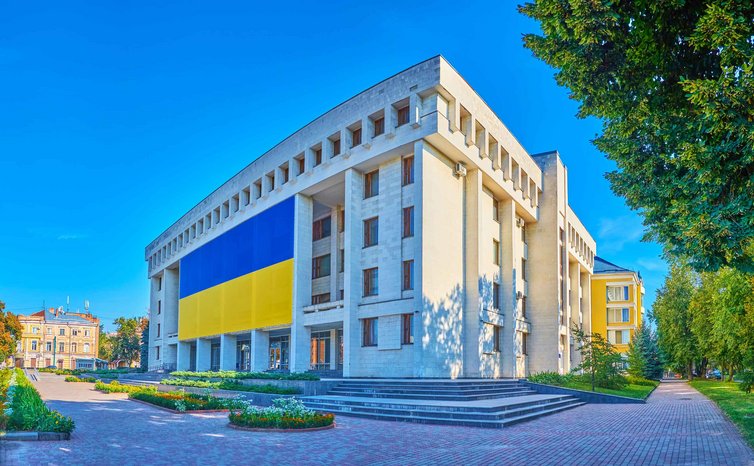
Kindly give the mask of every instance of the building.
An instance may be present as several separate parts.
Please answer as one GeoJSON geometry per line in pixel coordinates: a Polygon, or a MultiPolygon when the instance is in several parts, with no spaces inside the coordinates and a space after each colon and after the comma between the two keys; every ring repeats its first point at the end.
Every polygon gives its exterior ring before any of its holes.
{"type": "Polygon", "coordinates": [[[196,205],[146,247],[145,254],[151,286],[150,368],[324,371],[350,377],[513,377],[545,370],[567,372],[577,359],[569,331],[572,323],[589,325],[590,287],[596,244],[568,205],[567,171],[556,151],[530,156],[481,98],[442,57],[431,58],[385,80],[328,111],[268,151],[196,205]]]}
{"type": "Polygon", "coordinates": [[[599,257],[595,257],[594,274],[591,279],[592,295],[592,332],[597,333],[607,338],[610,343],[614,345],[616,350],[625,355],[628,349],[628,345],[637,329],[642,323],[644,311],[643,300],[645,291],[640,273],[618,266],[599,257]]]}
{"type": "Polygon", "coordinates": [[[21,339],[17,344],[17,349],[14,355],[15,367],[31,368],[57,366],[57,368],[70,369],[78,368],[77,360],[86,360],[90,362],[97,357],[99,333],[99,319],[88,313],[67,313],[59,309],[52,308],[29,315],[18,315],[23,331],[21,339]]]}

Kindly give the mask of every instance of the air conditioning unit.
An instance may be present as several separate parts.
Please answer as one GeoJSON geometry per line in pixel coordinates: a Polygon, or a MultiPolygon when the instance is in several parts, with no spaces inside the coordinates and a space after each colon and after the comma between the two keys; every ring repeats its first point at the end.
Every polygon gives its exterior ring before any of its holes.
{"type": "Polygon", "coordinates": [[[464,164],[460,162],[459,162],[455,164],[454,173],[457,176],[462,177],[466,176],[467,172],[466,168],[464,164]]]}

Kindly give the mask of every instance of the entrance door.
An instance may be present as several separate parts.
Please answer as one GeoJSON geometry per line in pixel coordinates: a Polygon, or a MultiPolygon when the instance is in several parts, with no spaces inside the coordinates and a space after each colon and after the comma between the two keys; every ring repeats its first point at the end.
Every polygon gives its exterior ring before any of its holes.
{"type": "Polygon", "coordinates": [[[237,369],[241,371],[250,371],[250,345],[248,341],[237,342],[237,369]]]}
{"type": "Polygon", "coordinates": [[[310,368],[316,370],[329,370],[331,358],[330,344],[331,338],[330,331],[315,332],[312,332],[311,336],[310,361],[310,368]]]}
{"type": "Polygon", "coordinates": [[[30,367],[34,369],[37,367],[37,360],[36,358],[32,358],[30,361],[30,367]]]}
{"type": "Polygon", "coordinates": [[[23,368],[24,364],[24,360],[22,359],[15,359],[15,367],[19,368],[23,368]]]}
{"type": "Polygon", "coordinates": [[[214,371],[218,371],[220,368],[220,344],[211,344],[211,351],[210,370],[214,371]]]}
{"type": "Polygon", "coordinates": [[[274,370],[289,370],[289,336],[285,335],[286,336],[272,337],[270,339],[269,354],[269,369],[274,370]]]}
{"type": "Polygon", "coordinates": [[[50,367],[52,365],[52,361],[51,358],[46,358],[45,361],[45,367],[50,367]]]}

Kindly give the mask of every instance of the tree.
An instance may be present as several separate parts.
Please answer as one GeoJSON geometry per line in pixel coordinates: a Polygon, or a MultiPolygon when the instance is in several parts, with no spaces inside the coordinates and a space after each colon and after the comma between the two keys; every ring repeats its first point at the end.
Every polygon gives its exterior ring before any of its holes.
{"type": "Polygon", "coordinates": [[[5,312],[5,303],[0,300],[0,362],[5,361],[15,352],[17,342],[21,338],[23,329],[16,315],[11,313],[10,311],[5,312]]]}
{"type": "Polygon", "coordinates": [[[141,370],[146,372],[149,368],[149,321],[145,319],[147,324],[144,324],[142,329],[141,336],[140,359],[140,366],[141,370]]]}
{"type": "Polygon", "coordinates": [[[725,265],[744,271],[754,271],[754,78],[754,2],[739,0],[708,2],[537,0],[520,6],[518,11],[539,22],[542,34],[525,34],[523,43],[537,57],[556,68],[556,83],[569,89],[571,98],[580,102],[578,117],[595,116],[603,122],[603,132],[593,142],[618,168],[607,175],[613,190],[643,215],[648,238],[661,242],[672,257],[687,257],[695,270],[716,270],[725,265]]]}
{"type": "Polygon", "coordinates": [[[671,262],[669,273],[662,287],[658,290],[657,295],[653,308],[653,313],[658,327],[658,344],[666,358],[666,364],[674,370],[686,373],[689,378],[693,378],[693,363],[699,358],[700,354],[696,339],[691,329],[692,318],[689,309],[695,290],[695,275],[690,268],[677,262],[671,262]]]}
{"type": "Polygon", "coordinates": [[[634,376],[650,379],[659,379],[662,375],[662,365],[658,348],[656,335],[646,323],[642,321],[642,324],[636,331],[630,343],[627,356],[628,368],[628,373],[634,376]]]}
{"type": "Polygon", "coordinates": [[[581,327],[574,325],[571,331],[578,346],[577,350],[581,353],[582,362],[575,370],[584,372],[590,379],[593,392],[596,386],[606,388],[621,388],[626,380],[620,375],[621,356],[604,337],[597,333],[587,335],[581,327]]]}
{"type": "Polygon", "coordinates": [[[97,357],[104,360],[109,361],[113,360],[113,345],[112,341],[110,337],[104,330],[104,325],[100,323],[99,330],[99,340],[98,353],[97,357]]]}
{"type": "Polygon", "coordinates": [[[140,344],[141,332],[146,319],[136,318],[118,317],[114,322],[117,328],[115,334],[112,339],[112,346],[113,358],[125,360],[130,367],[132,362],[138,360],[141,349],[140,344]]]}

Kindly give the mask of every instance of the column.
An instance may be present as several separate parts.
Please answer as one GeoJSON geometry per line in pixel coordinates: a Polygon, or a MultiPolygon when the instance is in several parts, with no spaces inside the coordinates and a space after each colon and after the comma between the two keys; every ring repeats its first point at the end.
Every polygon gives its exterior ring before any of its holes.
{"type": "Polygon", "coordinates": [[[517,268],[516,259],[519,255],[517,251],[515,237],[519,232],[516,223],[515,201],[511,199],[499,200],[500,211],[499,216],[501,227],[501,305],[504,316],[504,324],[501,341],[503,361],[503,373],[505,377],[517,377],[517,360],[520,350],[517,338],[516,322],[518,313],[517,311],[519,303],[517,296],[518,289],[516,272],[517,268]]]}
{"type": "Polygon", "coordinates": [[[361,240],[363,233],[363,226],[361,220],[361,207],[363,199],[363,175],[354,169],[348,169],[345,174],[345,216],[344,249],[346,259],[344,269],[344,318],[343,322],[344,342],[344,358],[343,377],[349,377],[358,375],[358,353],[360,346],[360,322],[358,318],[358,305],[362,291],[360,262],[361,252],[361,240]]]}
{"type": "Polygon", "coordinates": [[[580,325],[580,318],[581,314],[580,303],[581,273],[581,266],[578,262],[570,265],[569,270],[569,317],[567,320],[568,329],[567,330],[568,335],[567,342],[569,356],[564,358],[567,364],[564,371],[569,372],[574,367],[580,364],[580,355],[577,350],[577,346],[571,342],[571,327],[580,325]]]}
{"type": "Polygon", "coordinates": [[[226,334],[222,334],[220,340],[220,370],[236,370],[237,346],[237,339],[236,335],[226,334]]]}
{"type": "Polygon", "coordinates": [[[199,338],[196,341],[196,371],[201,372],[210,370],[211,366],[211,340],[207,339],[199,338]]]}
{"type": "Polygon", "coordinates": [[[252,372],[259,372],[266,371],[269,367],[269,334],[267,331],[257,330],[252,330],[250,340],[250,355],[251,357],[250,368],[252,372]]]}
{"type": "Polygon", "coordinates": [[[481,240],[480,235],[482,228],[481,221],[482,215],[482,177],[480,171],[476,169],[468,170],[464,185],[465,189],[464,240],[465,256],[465,274],[464,281],[465,297],[462,328],[464,337],[463,346],[464,362],[463,373],[465,377],[479,377],[481,354],[480,333],[481,287],[488,287],[492,289],[491,280],[495,277],[487,277],[482,275],[480,269],[481,240]]]}
{"type": "Polygon", "coordinates": [[[330,287],[331,301],[335,301],[339,300],[338,273],[339,250],[338,241],[339,236],[338,231],[338,213],[339,209],[336,207],[330,209],[331,221],[330,250],[330,287]]]}
{"type": "Polygon", "coordinates": [[[295,195],[294,218],[294,252],[293,315],[291,330],[290,351],[290,372],[303,372],[309,369],[310,349],[310,330],[302,324],[303,307],[311,303],[311,286],[313,202],[311,198],[300,193],[295,195]]]}
{"type": "Polygon", "coordinates": [[[191,363],[190,359],[191,347],[191,341],[179,341],[177,347],[177,370],[182,371],[186,371],[190,370],[191,363]]]}
{"type": "Polygon", "coordinates": [[[337,370],[338,356],[338,329],[331,329],[330,332],[330,370],[337,370]]]}

